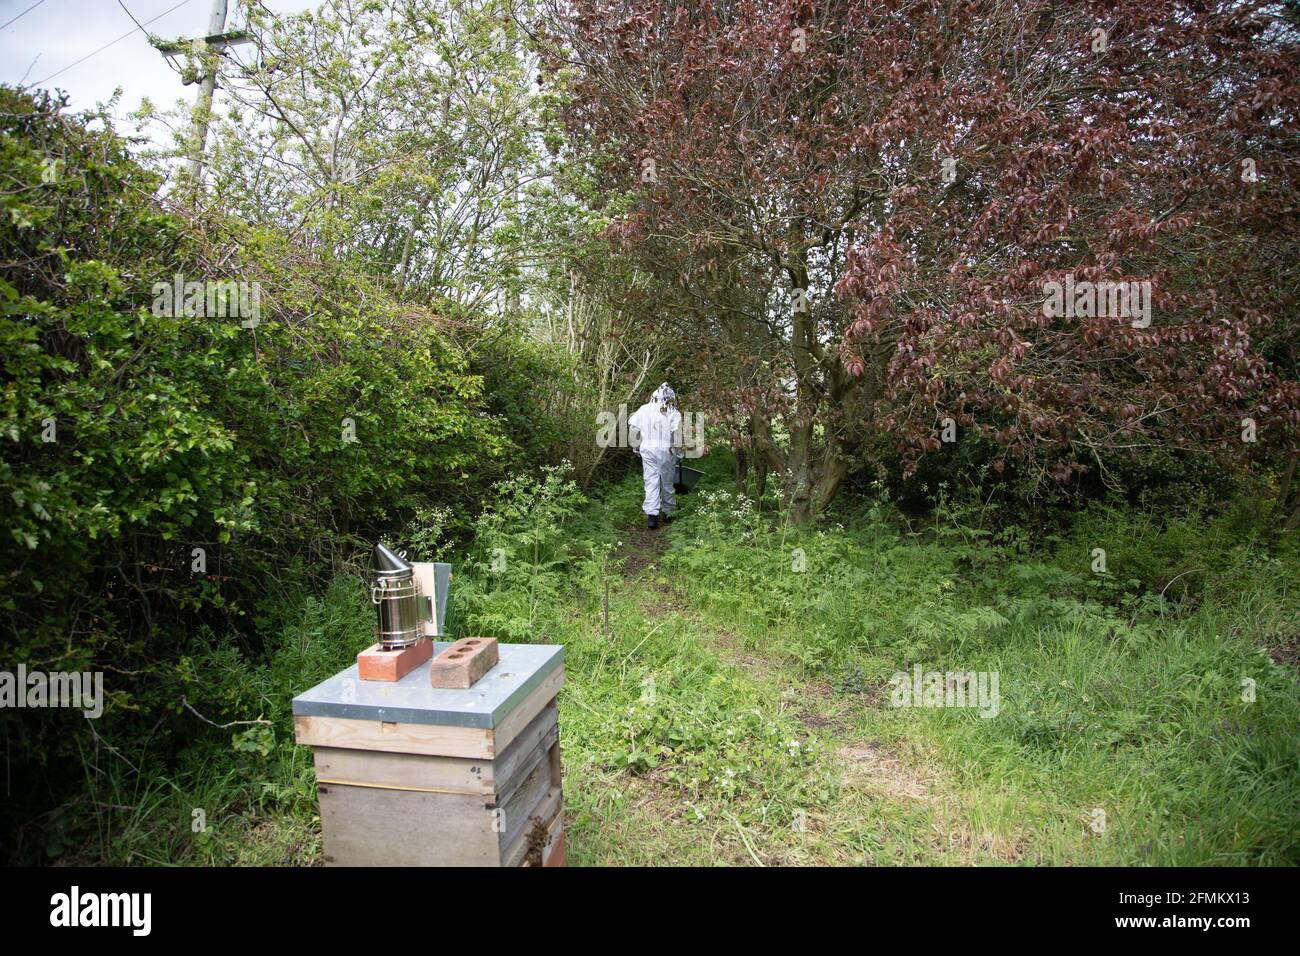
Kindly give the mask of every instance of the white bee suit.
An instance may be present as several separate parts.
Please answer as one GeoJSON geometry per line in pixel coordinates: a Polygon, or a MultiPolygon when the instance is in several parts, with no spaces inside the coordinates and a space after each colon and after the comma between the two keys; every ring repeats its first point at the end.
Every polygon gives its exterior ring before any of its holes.
{"type": "Polygon", "coordinates": [[[681,414],[675,406],[675,392],[665,382],[655,392],[650,401],[638,408],[628,420],[630,429],[634,429],[633,444],[639,439],[639,452],[642,460],[645,495],[642,510],[647,515],[669,514],[675,507],[674,483],[677,460],[680,456],[681,414]]]}

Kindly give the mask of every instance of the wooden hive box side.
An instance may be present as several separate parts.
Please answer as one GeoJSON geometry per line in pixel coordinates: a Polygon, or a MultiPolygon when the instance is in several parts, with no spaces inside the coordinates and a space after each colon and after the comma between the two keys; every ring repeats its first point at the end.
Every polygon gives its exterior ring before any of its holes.
{"type": "Polygon", "coordinates": [[[318,787],[325,861],[329,865],[360,866],[500,866],[500,842],[492,827],[492,815],[481,796],[324,784],[318,787]]]}
{"type": "Polygon", "coordinates": [[[295,699],[295,732],[298,742],[312,747],[317,777],[325,860],[328,865],[465,866],[538,865],[563,857],[562,797],[557,694],[564,685],[563,649],[506,644],[501,667],[486,690],[446,698],[413,689],[422,672],[416,671],[384,690],[363,685],[346,670],[295,699]]]}
{"type": "Polygon", "coordinates": [[[491,795],[495,793],[497,785],[493,760],[320,747],[312,750],[318,784],[354,785],[433,792],[491,795]]]}

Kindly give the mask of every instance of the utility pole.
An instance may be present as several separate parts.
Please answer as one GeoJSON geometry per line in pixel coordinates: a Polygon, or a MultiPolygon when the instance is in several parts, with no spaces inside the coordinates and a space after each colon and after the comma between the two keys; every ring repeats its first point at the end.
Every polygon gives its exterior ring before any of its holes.
{"type": "Polygon", "coordinates": [[[251,37],[244,31],[225,32],[228,0],[213,0],[206,36],[195,41],[180,39],[170,41],[156,40],[152,44],[164,55],[188,52],[196,41],[205,55],[205,71],[199,79],[200,87],[196,101],[190,139],[189,175],[197,187],[201,182],[203,159],[217,77],[217,55],[228,46],[251,41],[251,37]]]}

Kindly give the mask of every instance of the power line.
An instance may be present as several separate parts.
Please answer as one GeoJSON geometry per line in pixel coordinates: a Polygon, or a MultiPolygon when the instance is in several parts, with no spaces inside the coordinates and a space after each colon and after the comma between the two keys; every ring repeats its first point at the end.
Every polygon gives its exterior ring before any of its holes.
{"type": "MultiPolygon", "coordinates": [[[[144,31],[144,25],[139,22],[132,12],[128,9],[123,0],[117,0],[118,4],[128,16],[136,25],[139,30],[144,31]]],[[[180,71],[175,61],[170,55],[166,57],[169,64],[180,73],[180,71]]]]}
{"type": "Polygon", "coordinates": [[[0,30],[3,30],[31,11],[46,1],[44,0],[36,0],[38,1],[2,25],[0,25],[0,30]]]}
{"type": "Polygon", "coordinates": [[[97,49],[57,72],[31,85],[39,86],[77,66],[94,56],[137,32],[143,31],[144,27],[192,1],[190,0],[181,0],[181,2],[133,29],[97,49]]]}
{"type": "Polygon", "coordinates": [[[144,25],[140,23],[126,6],[123,0],[117,0],[119,5],[128,16],[136,25],[139,30],[144,31],[144,25]]]}

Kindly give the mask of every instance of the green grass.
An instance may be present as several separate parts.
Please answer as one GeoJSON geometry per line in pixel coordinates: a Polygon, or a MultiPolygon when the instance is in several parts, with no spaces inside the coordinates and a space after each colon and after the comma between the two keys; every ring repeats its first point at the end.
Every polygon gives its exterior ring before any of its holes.
{"type": "MultiPolygon", "coordinates": [[[[705,492],[683,499],[683,517],[655,537],[642,532],[636,476],[588,502],[554,473],[539,485],[515,482],[481,523],[474,551],[455,556],[455,629],[565,644],[568,679],[560,699],[568,851],[571,864],[1290,864],[1298,861],[1300,700],[1294,666],[1274,663],[1266,648],[1294,647],[1300,611],[1300,559],[1295,543],[1258,534],[1245,504],[1207,518],[1194,511],[1161,521],[1137,509],[1097,506],[1077,516],[1068,531],[1030,549],[1026,533],[979,508],[944,504],[922,527],[910,528],[883,502],[854,505],[819,525],[794,530],[724,492],[726,461],[712,461],[705,492]],[[971,709],[893,707],[889,677],[916,664],[925,670],[998,672],[1000,699],[994,718],[971,709]],[[1095,548],[1106,549],[1107,573],[1092,572],[1095,548]],[[608,634],[601,608],[609,585],[608,634]]],[[[101,754],[84,802],[65,813],[84,841],[78,862],[313,863],[320,853],[311,761],[292,741],[288,699],[345,664],[369,638],[370,611],[360,582],[341,576],[326,595],[283,614],[263,664],[214,639],[194,657],[190,702],[213,721],[264,719],[270,724],[206,730],[184,750],[129,767],[101,754]],[[206,812],[206,831],[192,827],[196,807],[206,812]]]]}
{"type": "Polygon", "coordinates": [[[1006,842],[1009,858],[1028,862],[1184,865],[1293,863],[1299,858],[1300,774],[1296,746],[1300,712],[1294,669],[1275,665],[1263,647],[1293,636],[1300,609],[1300,565],[1293,541],[1269,555],[1235,511],[1212,520],[1189,515],[1162,524],[1136,510],[1095,507],[1043,553],[1027,553],[1017,537],[943,519],[920,534],[906,533],[877,509],[843,526],[795,532],[778,528],[721,494],[703,498],[668,561],[680,589],[715,625],[749,635],[757,647],[780,646],[792,678],[818,678],[872,700],[856,708],[846,739],[907,741],[929,754],[957,805],[958,826],[1006,842]],[[889,706],[888,675],[920,663],[925,670],[998,672],[1002,707],[994,719],[959,709],[896,709],[889,706]],[[1107,574],[1092,573],[1094,547],[1107,549],[1107,574]],[[1172,604],[1167,584],[1186,581],[1172,604]],[[1097,810],[1105,813],[1103,833],[1092,826],[1097,810]],[[1254,702],[1243,700],[1246,680],[1253,681],[1254,702]],[[1191,581],[1184,565],[1208,569],[1191,581]]]}

